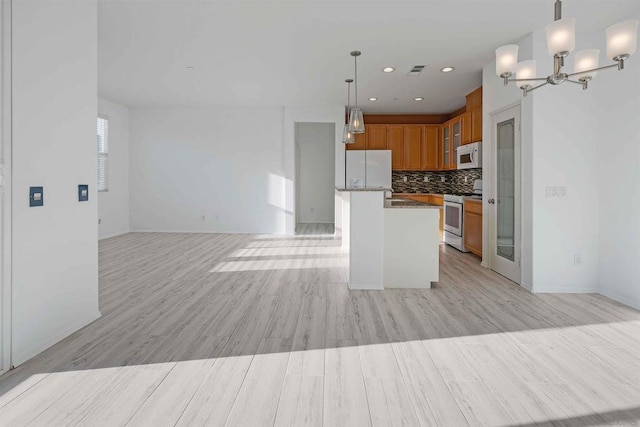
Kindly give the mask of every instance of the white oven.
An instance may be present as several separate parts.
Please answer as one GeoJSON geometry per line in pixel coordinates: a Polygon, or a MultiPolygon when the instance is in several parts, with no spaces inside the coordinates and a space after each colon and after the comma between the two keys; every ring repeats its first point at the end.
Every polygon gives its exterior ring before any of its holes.
{"type": "Polygon", "coordinates": [[[444,201],[444,230],[448,232],[452,233],[458,236],[462,236],[463,203],[461,203],[450,201],[444,201]]]}
{"type": "Polygon", "coordinates": [[[462,145],[456,149],[457,157],[457,169],[482,168],[482,157],[481,142],[476,142],[470,144],[462,145]]]}
{"type": "Polygon", "coordinates": [[[468,252],[465,247],[463,238],[464,234],[463,213],[464,210],[463,197],[455,195],[444,195],[444,242],[449,245],[454,247],[462,252],[468,252]]]}

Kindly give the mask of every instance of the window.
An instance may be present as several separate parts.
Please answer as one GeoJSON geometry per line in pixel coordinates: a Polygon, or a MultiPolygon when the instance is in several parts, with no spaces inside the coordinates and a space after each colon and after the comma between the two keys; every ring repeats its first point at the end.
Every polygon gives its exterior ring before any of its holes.
{"type": "Polygon", "coordinates": [[[108,119],[103,117],[98,117],[97,120],[97,191],[108,191],[108,119]]]}

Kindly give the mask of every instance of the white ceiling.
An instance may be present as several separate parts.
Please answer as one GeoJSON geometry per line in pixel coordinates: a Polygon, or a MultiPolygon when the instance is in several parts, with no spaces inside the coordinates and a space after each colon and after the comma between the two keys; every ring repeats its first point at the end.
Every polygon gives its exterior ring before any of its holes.
{"type": "MultiPolygon", "coordinates": [[[[481,68],[492,60],[496,46],[516,41],[553,20],[553,0],[522,0],[324,1],[285,1],[99,0],[99,95],[130,106],[209,105],[243,106],[306,105],[333,105],[346,103],[346,78],[353,77],[353,59],[348,53],[356,48],[364,53],[359,59],[359,102],[366,113],[427,113],[450,112],[464,105],[464,95],[481,84],[481,68]],[[417,77],[406,76],[409,69],[415,64],[426,64],[427,68],[417,77]],[[444,74],[438,70],[447,65],[456,66],[455,72],[444,74]],[[395,73],[381,73],[384,66],[396,67],[395,73]],[[412,101],[417,96],[425,97],[423,102],[412,101]],[[379,98],[376,102],[367,101],[372,96],[379,98]]],[[[577,17],[578,33],[599,30],[640,10],[640,0],[564,0],[564,16],[577,17]]]]}

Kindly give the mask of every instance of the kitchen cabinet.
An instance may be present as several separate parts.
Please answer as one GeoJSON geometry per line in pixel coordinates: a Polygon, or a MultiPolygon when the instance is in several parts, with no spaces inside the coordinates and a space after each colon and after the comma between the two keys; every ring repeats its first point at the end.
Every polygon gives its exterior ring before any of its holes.
{"type": "Polygon", "coordinates": [[[471,129],[471,142],[482,141],[483,137],[483,120],[482,107],[478,107],[470,111],[471,129]]]}
{"type": "Polygon", "coordinates": [[[388,125],[387,148],[392,151],[392,170],[404,170],[405,168],[404,132],[404,126],[400,125],[388,125]]]}
{"type": "Polygon", "coordinates": [[[351,144],[346,144],[346,149],[349,150],[365,150],[366,148],[366,142],[367,134],[365,130],[365,133],[354,134],[355,143],[351,144]]]}
{"type": "Polygon", "coordinates": [[[460,147],[462,139],[462,116],[458,116],[450,121],[451,125],[451,159],[449,165],[449,169],[457,169],[457,149],[460,147]]]}
{"type": "Polygon", "coordinates": [[[465,145],[472,142],[472,123],[471,112],[467,111],[461,115],[461,128],[462,126],[461,135],[461,145],[465,145]]]}
{"type": "Polygon", "coordinates": [[[441,126],[437,125],[426,125],[422,127],[422,138],[420,155],[421,157],[420,166],[421,170],[435,171],[440,169],[439,145],[440,137],[440,130],[441,126]]]}
{"type": "Polygon", "coordinates": [[[474,200],[466,199],[464,203],[464,213],[463,222],[465,230],[464,233],[464,245],[469,251],[481,257],[482,257],[482,204],[481,200],[474,200]]]}
{"type": "Polygon", "coordinates": [[[408,126],[404,126],[403,132],[404,134],[404,170],[421,170],[421,154],[423,130],[421,125],[412,125],[408,126]]]}
{"type": "Polygon", "coordinates": [[[367,136],[366,146],[368,150],[386,150],[387,146],[388,126],[383,124],[381,125],[365,125],[365,132],[367,136]]]}
{"type": "Polygon", "coordinates": [[[451,162],[451,129],[450,122],[447,122],[441,126],[441,135],[442,135],[440,147],[440,170],[448,170],[451,162]]]}

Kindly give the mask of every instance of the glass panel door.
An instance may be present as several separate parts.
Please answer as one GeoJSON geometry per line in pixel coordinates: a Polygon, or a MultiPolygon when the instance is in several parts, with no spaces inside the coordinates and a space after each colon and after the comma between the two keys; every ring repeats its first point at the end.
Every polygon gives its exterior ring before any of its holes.
{"type": "Polygon", "coordinates": [[[521,216],[520,207],[520,130],[519,126],[520,116],[520,107],[516,106],[492,116],[492,144],[491,177],[492,187],[486,196],[490,218],[490,260],[491,268],[502,275],[519,284],[521,280],[520,256],[521,252],[520,233],[521,216]]]}
{"type": "Polygon", "coordinates": [[[449,167],[450,159],[450,129],[448,125],[447,125],[443,127],[443,168],[447,168],[449,167]]]}
{"type": "Polygon", "coordinates": [[[515,227],[515,137],[515,121],[513,118],[497,124],[497,162],[496,167],[497,179],[496,198],[497,242],[496,247],[497,255],[510,261],[514,261],[515,227]]]}

